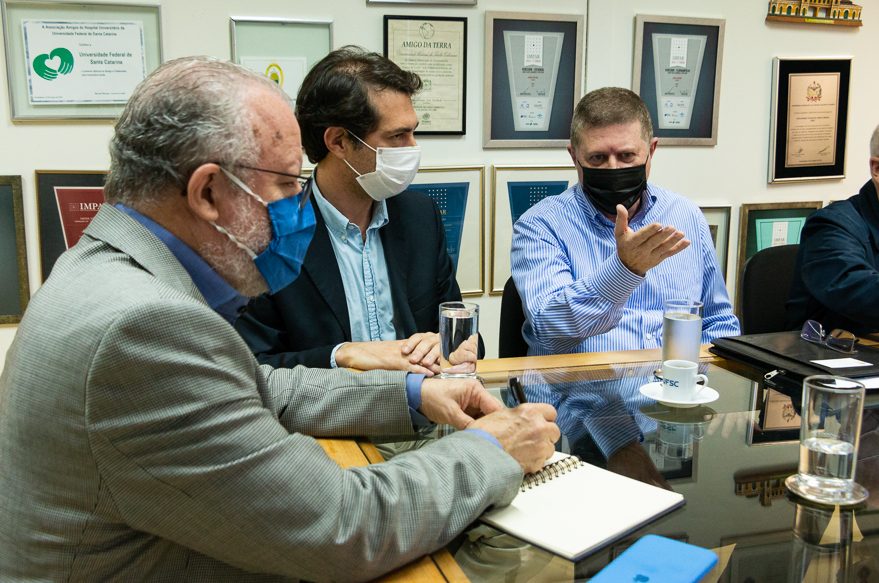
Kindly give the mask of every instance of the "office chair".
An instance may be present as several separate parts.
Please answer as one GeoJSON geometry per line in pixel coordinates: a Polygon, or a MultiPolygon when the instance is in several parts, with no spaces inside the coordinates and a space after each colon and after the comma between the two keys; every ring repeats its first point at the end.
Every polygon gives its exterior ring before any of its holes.
{"type": "Polygon", "coordinates": [[[500,318],[498,353],[499,358],[527,356],[528,346],[522,335],[522,327],[526,320],[523,309],[521,299],[511,276],[505,284],[503,291],[500,318]]]}
{"type": "Polygon", "coordinates": [[[786,321],[786,305],[793,279],[798,247],[797,243],[783,246],[770,247],[758,252],[746,261],[742,275],[740,306],[742,334],[752,334],[774,332],[787,330],[786,321]]]}

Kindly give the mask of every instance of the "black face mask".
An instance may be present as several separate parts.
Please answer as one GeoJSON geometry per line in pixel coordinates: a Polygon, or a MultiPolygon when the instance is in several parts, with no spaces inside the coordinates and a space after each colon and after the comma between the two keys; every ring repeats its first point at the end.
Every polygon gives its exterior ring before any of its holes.
{"type": "Polygon", "coordinates": [[[609,169],[605,168],[592,168],[581,166],[583,178],[583,190],[598,209],[609,215],[616,215],[616,205],[621,204],[628,210],[638,201],[647,184],[646,163],[639,166],[609,169]]]}

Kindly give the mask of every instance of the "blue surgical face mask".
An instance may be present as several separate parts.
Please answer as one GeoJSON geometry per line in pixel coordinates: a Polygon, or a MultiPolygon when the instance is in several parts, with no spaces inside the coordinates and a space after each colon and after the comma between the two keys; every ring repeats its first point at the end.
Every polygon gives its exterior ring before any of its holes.
{"type": "Polygon", "coordinates": [[[276,293],[291,284],[299,276],[303,262],[315,229],[315,216],[312,206],[306,199],[305,191],[293,197],[287,197],[268,203],[261,197],[255,193],[240,179],[221,166],[222,172],[236,185],[267,208],[272,229],[272,238],[265,250],[258,254],[222,227],[212,222],[211,224],[251,257],[266,283],[271,293],[276,293]]]}

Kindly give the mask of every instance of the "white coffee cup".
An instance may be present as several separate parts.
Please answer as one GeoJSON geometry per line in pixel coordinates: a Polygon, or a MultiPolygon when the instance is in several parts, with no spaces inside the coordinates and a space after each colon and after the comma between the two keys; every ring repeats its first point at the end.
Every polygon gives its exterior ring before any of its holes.
{"type": "Polygon", "coordinates": [[[662,393],[664,398],[676,401],[693,401],[705,385],[698,385],[697,380],[701,379],[703,383],[707,383],[707,377],[703,374],[697,374],[698,367],[697,363],[685,360],[665,360],[663,364],[662,393]]]}

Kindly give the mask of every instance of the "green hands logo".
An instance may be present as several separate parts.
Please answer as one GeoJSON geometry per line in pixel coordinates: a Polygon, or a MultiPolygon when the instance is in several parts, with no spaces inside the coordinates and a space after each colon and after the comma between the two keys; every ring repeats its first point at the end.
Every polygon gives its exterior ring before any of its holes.
{"type": "Polygon", "coordinates": [[[34,58],[33,63],[34,72],[42,78],[50,81],[55,79],[59,74],[66,75],[72,71],[74,66],[74,58],[72,53],[67,48],[59,47],[53,50],[48,54],[41,54],[34,58]]]}

